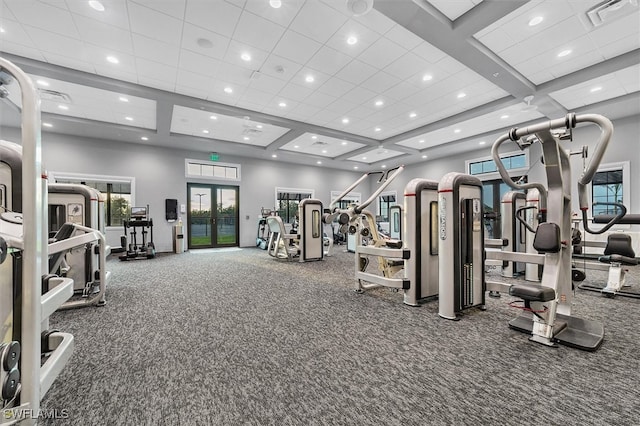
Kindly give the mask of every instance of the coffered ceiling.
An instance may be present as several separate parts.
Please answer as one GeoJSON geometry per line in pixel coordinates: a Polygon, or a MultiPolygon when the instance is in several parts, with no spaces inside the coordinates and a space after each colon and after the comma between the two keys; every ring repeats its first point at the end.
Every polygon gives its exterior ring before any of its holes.
{"type": "MultiPolygon", "coordinates": [[[[587,11],[606,2],[595,0],[412,0],[360,0],[374,7],[362,16],[355,16],[344,0],[0,0],[0,55],[22,66],[35,80],[42,93],[44,131],[260,158],[265,160],[344,169],[363,169],[419,162],[480,148],[479,143],[489,144],[508,128],[543,119],[560,117],[570,111],[602,113],[612,119],[640,113],[640,9],[634,0],[615,0],[590,18],[587,11]]],[[[8,86],[10,94],[0,110],[2,126],[17,125],[16,112],[7,103],[20,104],[15,87],[8,86]]]]}

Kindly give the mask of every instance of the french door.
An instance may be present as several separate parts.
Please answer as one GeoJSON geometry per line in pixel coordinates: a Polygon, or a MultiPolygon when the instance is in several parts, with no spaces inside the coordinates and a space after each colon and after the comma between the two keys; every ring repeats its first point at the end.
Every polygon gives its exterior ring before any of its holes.
{"type": "Polygon", "coordinates": [[[188,204],[187,213],[188,249],[239,246],[239,188],[235,186],[187,183],[188,204]]]}

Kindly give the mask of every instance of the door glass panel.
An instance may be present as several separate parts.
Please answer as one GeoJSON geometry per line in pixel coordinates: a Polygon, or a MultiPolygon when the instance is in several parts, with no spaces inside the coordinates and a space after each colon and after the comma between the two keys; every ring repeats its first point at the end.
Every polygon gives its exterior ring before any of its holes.
{"type": "Polygon", "coordinates": [[[237,226],[236,222],[237,214],[237,190],[234,188],[217,188],[217,211],[216,226],[217,234],[216,243],[219,245],[230,245],[237,244],[237,237],[236,232],[237,226]]]}
{"type": "Polygon", "coordinates": [[[200,246],[208,247],[212,245],[211,212],[212,193],[210,188],[206,187],[202,187],[190,186],[190,224],[189,233],[192,248],[200,246]]]}

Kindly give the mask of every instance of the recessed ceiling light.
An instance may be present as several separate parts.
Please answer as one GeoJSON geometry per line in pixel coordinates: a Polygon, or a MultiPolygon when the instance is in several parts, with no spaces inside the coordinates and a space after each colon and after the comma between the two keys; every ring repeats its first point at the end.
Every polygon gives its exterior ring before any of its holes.
{"type": "Polygon", "coordinates": [[[212,114],[209,118],[212,120],[217,120],[217,116],[213,115],[212,114]]]}
{"type": "Polygon", "coordinates": [[[311,139],[315,139],[313,140],[317,139],[317,135],[313,135],[312,134],[311,139]]]}
{"type": "Polygon", "coordinates": [[[247,136],[245,136],[244,135],[243,140],[248,141],[251,139],[247,136]]]}
{"type": "Polygon", "coordinates": [[[425,74],[424,76],[423,74],[422,80],[424,81],[428,81],[432,80],[433,76],[429,74],[425,74]]]}
{"type": "Polygon", "coordinates": [[[414,112],[411,112],[409,115],[410,118],[414,118],[418,115],[414,112]]]}
{"type": "Polygon", "coordinates": [[[233,91],[234,90],[230,87],[225,87],[224,90],[225,93],[231,94],[233,91]]]}
{"type": "Polygon", "coordinates": [[[283,108],[287,106],[288,105],[284,102],[280,102],[278,105],[281,107],[283,107],[283,108]]]}
{"type": "Polygon", "coordinates": [[[383,169],[387,167],[386,165],[381,165],[381,169],[382,167],[383,169]]]}
{"type": "Polygon", "coordinates": [[[591,94],[592,93],[602,90],[602,87],[601,86],[597,86],[590,89],[591,94]]]}
{"type": "Polygon", "coordinates": [[[251,58],[250,54],[246,53],[242,53],[241,55],[241,59],[244,61],[250,61],[251,59],[251,58]]]}
{"type": "Polygon", "coordinates": [[[347,118],[343,118],[342,121],[343,124],[347,124],[349,123],[349,119],[347,118]]]}
{"type": "Polygon", "coordinates": [[[99,1],[95,0],[92,0],[88,1],[89,6],[95,10],[101,12],[103,12],[105,9],[104,5],[99,1]]]}
{"type": "Polygon", "coordinates": [[[4,28],[0,27],[0,33],[5,33],[6,31],[4,28]]]}
{"type": "Polygon", "coordinates": [[[480,140],[479,145],[485,145],[486,143],[486,141],[481,141],[480,140]]]}
{"type": "Polygon", "coordinates": [[[123,96],[120,96],[119,99],[122,102],[129,102],[129,99],[123,96]]]}
{"type": "Polygon", "coordinates": [[[317,164],[322,164],[322,161],[317,161],[317,164]]]}
{"type": "Polygon", "coordinates": [[[505,114],[500,117],[501,119],[505,119],[509,118],[509,115],[507,114],[505,114]]]}
{"type": "Polygon", "coordinates": [[[258,125],[257,123],[256,128],[261,129],[263,128],[263,125],[259,124],[258,125]]]}
{"type": "Polygon", "coordinates": [[[321,152],[325,154],[327,153],[327,150],[322,150],[321,152]]]}
{"type": "Polygon", "coordinates": [[[113,56],[107,56],[106,60],[111,63],[113,64],[117,64],[119,63],[119,59],[117,57],[113,56]]]}
{"type": "Polygon", "coordinates": [[[277,158],[277,154],[272,154],[272,158],[277,158]]]}
{"type": "Polygon", "coordinates": [[[140,140],[147,141],[148,139],[148,137],[144,136],[140,138],[142,139],[140,140]]]}
{"type": "Polygon", "coordinates": [[[127,116],[126,115],[125,120],[129,121],[133,121],[133,117],[127,116]]]}
{"type": "Polygon", "coordinates": [[[462,99],[462,98],[466,97],[466,93],[462,92],[458,94],[457,97],[458,99],[462,99]]]}
{"type": "Polygon", "coordinates": [[[204,134],[209,134],[209,130],[206,130],[206,129],[202,131],[204,134]]]}
{"type": "Polygon", "coordinates": [[[50,128],[50,127],[54,127],[53,126],[52,124],[47,122],[44,122],[43,121],[42,126],[50,128]]]}
{"type": "Polygon", "coordinates": [[[352,35],[347,38],[347,44],[352,45],[356,44],[358,40],[356,36],[352,35]]]}
{"type": "Polygon", "coordinates": [[[345,146],[349,143],[347,141],[342,141],[341,145],[345,146]]]}
{"type": "Polygon", "coordinates": [[[380,132],[381,130],[381,128],[379,127],[377,127],[375,128],[374,129],[375,132],[380,132]]]}
{"type": "Polygon", "coordinates": [[[566,49],[557,54],[557,57],[564,57],[572,53],[572,50],[568,49],[566,49]]]}
{"type": "Polygon", "coordinates": [[[384,105],[384,101],[382,100],[378,100],[376,101],[375,102],[375,106],[380,106],[384,105]]]}
{"type": "Polygon", "coordinates": [[[281,7],[282,5],[282,1],[280,0],[269,0],[269,5],[273,8],[277,9],[281,7]]]}
{"type": "Polygon", "coordinates": [[[358,169],[358,166],[356,166],[352,167],[356,170],[358,169]]]}
{"type": "Polygon", "coordinates": [[[535,26],[541,23],[544,19],[542,16],[536,16],[529,21],[528,25],[531,26],[535,26]]]}
{"type": "Polygon", "coordinates": [[[58,108],[62,110],[68,110],[69,108],[68,106],[64,105],[58,105],[58,108]]]}
{"type": "Polygon", "coordinates": [[[297,148],[295,149],[299,148],[299,145],[294,145],[294,148],[297,148]]]}
{"type": "Polygon", "coordinates": [[[48,87],[50,85],[47,81],[43,80],[37,80],[37,84],[43,87],[48,87]]]}
{"type": "Polygon", "coordinates": [[[426,140],[423,139],[419,140],[419,143],[424,143],[425,141],[426,140]]]}
{"type": "Polygon", "coordinates": [[[365,160],[368,158],[365,156],[361,158],[363,159],[361,160],[365,160]]]}
{"type": "Polygon", "coordinates": [[[311,83],[315,81],[315,79],[313,75],[308,75],[305,77],[305,81],[309,83],[311,83]]]}
{"type": "Polygon", "coordinates": [[[204,38],[198,38],[196,41],[197,45],[200,47],[208,49],[213,47],[214,45],[212,41],[208,39],[204,38]]]}
{"type": "Polygon", "coordinates": [[[454,133],[460,133],[461,131],[461,129],[456,129],[455,128],[454,133]]]}
{"type": "Polygon", "coordinates": [[[423,160],[424,159],[428,158],[428,156],[426,155],[422,155],[423,160]]]}

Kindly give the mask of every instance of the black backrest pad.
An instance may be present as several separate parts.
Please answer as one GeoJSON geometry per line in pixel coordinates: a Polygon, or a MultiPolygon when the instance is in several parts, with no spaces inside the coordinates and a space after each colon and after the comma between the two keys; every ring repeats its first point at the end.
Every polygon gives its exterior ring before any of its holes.
{"type": "Polygon", "coordinates": [[[539,253],[555,253],[559,252],[561,247],[560,238],[560,230],[558,224],[547,222],[538,225],[534,239],[533,246],[539,253]]]}
{"type": "Polygon", "coordinates": [[[623,256],[633,258],[635,257],[635,253],[631,245],[631,236],[627,234],[619,233],[614,233],[609,235],[608,234],[607,244],[604,251],[604,254],[607,255],[617,254],[623,256]]]}

